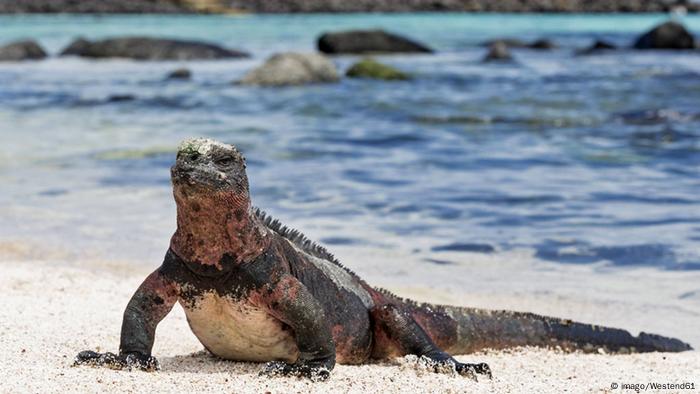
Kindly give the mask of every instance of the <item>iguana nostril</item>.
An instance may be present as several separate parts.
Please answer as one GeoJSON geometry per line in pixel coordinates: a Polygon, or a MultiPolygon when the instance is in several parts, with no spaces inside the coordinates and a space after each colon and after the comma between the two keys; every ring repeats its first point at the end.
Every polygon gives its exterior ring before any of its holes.
{"type": "Polygon", "coordinates": [[[201,155],[199,153],[195,152],[196,153],[193,153],[189,156],[190,160],[195,161],[199,159],[201,155]]]}

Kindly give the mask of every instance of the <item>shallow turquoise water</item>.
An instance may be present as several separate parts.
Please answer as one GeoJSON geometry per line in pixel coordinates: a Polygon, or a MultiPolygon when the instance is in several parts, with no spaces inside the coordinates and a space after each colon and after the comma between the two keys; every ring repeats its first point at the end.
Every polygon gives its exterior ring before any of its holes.
{"type": "MultiPolygon", "coordinates": [[[[253,60],[147,63],[121,60],[95,61],[61,58],[26,64],[0,64],[0,182],[0,239],[51,245],[74,253],[140,261],[160,258],[175,224],[167,172],[179,140],[193,135],[209,136],[239,145],[247,154],[255,203],[329,245],[355,245],[359,248],[409,250],[426,263],[450,264],[455,252],[491,253],[525,247],[542,260],[580,264],[651,265],[666,269],[700,269],[700,108],[700,53],[620,53],[582,57],[573,52],[600,37],[628,46],[637,34],[667,18],[663,15],[551,15],[379,14],[375,15],[213,16],[0,16],[0,40],[31,37],[55,53],[77,36],[93,38],[127,34],[159,35],[209,40],[253,53],[253,60]],[[278,89],[244,88],[230,83],[271,53],[286,50],[313,50],[316,36],[324,30],[381,27],[408,35],[437,49],[436,55],[381,57],[385,61],[416,75],[414,82],[398,83],[346,80],[336,85],[278,89]],[[505,36],[554,39],[561,47],[551,52],[515,50],[516,65],[484,65],[482,40],[505,36]],[[164,74],[181,65],[194,70],[193,82],[164,82],[164,74]],[[133,95],[133,101],[110,102],[113,95],[133,95]]],[[[700,32],[700,16],[683,19],[696,33],[700,32]]],[[[334,60],[342,71],[355,59],[342,56],[334,60]]]]}
{"type": "MultiPolygon", "coordinates": [[[[359,28],[384,28],[422,38],[438,50],[454,50],[473,45],[488,38],[514,35],[527,38],[556,35],[566,42],[585,42],[592,35],[624,36],[641,32],[668,18],[664,14],[578,15],[543,14],[539,15],[493,14],[320,14],[316,15],[264,15],[218,16],[90,16],[58,15],[0,16],[0,28],[3,40],[27,37],[36,38],[52,50],[56,51],[78,35],[94,38],[128,34],[156,35],[209,40],[259,53],[288,49],[314,49],[314,39],[323,31],[359,28]]],[[[683,22],[692,30],[700,31],[700,15],[690,15],[683,18],[683,22]]]]}

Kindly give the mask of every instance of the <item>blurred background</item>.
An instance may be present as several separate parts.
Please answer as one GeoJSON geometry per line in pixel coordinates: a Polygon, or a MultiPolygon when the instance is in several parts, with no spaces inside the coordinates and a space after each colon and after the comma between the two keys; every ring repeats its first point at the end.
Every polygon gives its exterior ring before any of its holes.
{"type": "Polygon", "coordinates": [[[201,135],[237,145],[246,154],[254,204],[334,251],[345,264],[373,282],[422,299],[565,313],[573,317],[678,335],[697,345],[699,337],[676,324],[680,321],[700,322],[700,53],[694,37],[700,30],[699,5],[690,2],[650,1],[364,1],[348,2],[322,1],[1,1],[0,6],[0,253],[6,259],[47,259],[69,264],[157,267],[176,224],[168,172],[180,139],[201,135]],[[289,84],[236,83],[276,52],[314,53],[322,33],[381,29],[421,44],[433,53],[371,48],[366,35],[345,36],[360,49],[327,53],[339,80],[289,84]],[[155,55],[174,43],[112,42],[100,40],[134,36],[203,42],[234,51],[228,56],[155,55]],[[385,80],[371,73],[345,77],[346,71],[367,56],[402,73],[400,80],[385,80]],[[63,56],[64,49],[81,36],[84,40],[63,56]],[[672,24],[643,37],[651,29],[671,20],[672,24]]]}

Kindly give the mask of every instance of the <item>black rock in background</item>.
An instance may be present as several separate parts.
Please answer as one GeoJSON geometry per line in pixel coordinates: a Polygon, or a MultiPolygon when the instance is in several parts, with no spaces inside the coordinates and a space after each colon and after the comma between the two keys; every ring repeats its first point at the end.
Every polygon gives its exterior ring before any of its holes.
{"type": "Polygon", "coordinates": [[[353,30],[340,32],[326,33],[319,38],[317,43],[319,51],[329,54],[361,54],[384,53],[433,53],[432,49],[422,44],[402,36],[380,30],[353,30]]]}
{"type": "Polygon", "coordinates": [[[666,49],[683,50],[695,48],[695,39],[691,33],[681,24],[676,22],[671,21],[658,25],[638,38],[634,45],[634,49],[666,49]]]}
{"type": "Polygon", "coordinates": [[[248,53],[228,49],[209,43],[193,41],[142,37],[121,37],[90,42],[82,38],[77,39],[61,52],[61,56],[72,55],[91,58],[127,58],[139,60],[199,60],[248,57],[248,53]]]}
{"type": "Polygon", "coordinates": [[[501,44],[510,49],[526,49],[545,50],[549,50],[557,48],[557,46],[552,40],[548,39],[539,39],[532,42],[528,42],[524,40],[516,38],[499,38],[497,39],[490,40],[482,43],[481,46],[492,47],[495,45],[501,45],[501,44]]]}
{"type": "Polygon", "coordinates": [[[167,79],[176,80],[187,80],[191,79],[192,73],[189,69],[185,68],[179,68],[174,70],[168,74],[167,79]]]}
{"type": "Polygon", "coordinates": [[[495,42],[490,48],[488,53],[484,58],[483,62],[509,62],[513,61],[512,55],[511,55],[509,50],[505,43],[501,42],[495,42]]]}
{"type": "Polygon", "coordinates": [[[11,61],[34,60],[44,59],[47,55],[41,46],[36,42],[32,40],[23,40],[10,43],[0,47],[0,61],[11,61]]]}
{"type": "Polygon", "coordinates": [[[554,49],[558,46],[551,40],[547,39],[539,39],[535,41],[528,45],[528,48],[542,50],[547,50],[554,49]]]}
{"type": "Polygon", "coordinates": [[[609,42],[602,40],[596,40],[592,45],[588,47],[577,52],[577,54],[582,55],[588,55],[607,52],[611,50],[617,49],[617,46],[609,42]]]}

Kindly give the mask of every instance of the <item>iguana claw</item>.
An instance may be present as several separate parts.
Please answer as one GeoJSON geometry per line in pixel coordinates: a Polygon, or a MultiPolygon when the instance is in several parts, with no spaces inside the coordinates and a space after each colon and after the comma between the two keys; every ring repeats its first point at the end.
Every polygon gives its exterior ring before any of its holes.
{"type": "Polygon", "coordinates": [[[147,356],[140,353],[124,353],[117,355],[111,352],[101,353],[88,350],[81,352],[75,357],[73,366],[85,365],[92,366],[103,366],[112,369],[121,370],[125,369],[130,371],[134,368],[149,372],[152,372],[161,369],[158,360],[152,356],[147,356]]]}
{"type": "Polygon", "coordinates": [[[277,376],[288,376],[305,377],[310,379],[315,382],[328,380],[330,377],[330,370],[326,367],[322,365],[317,365],[310,363],[294,364],[278,361],[274,361],[266,363],[259,375],[272,377],[277,376]]]}

